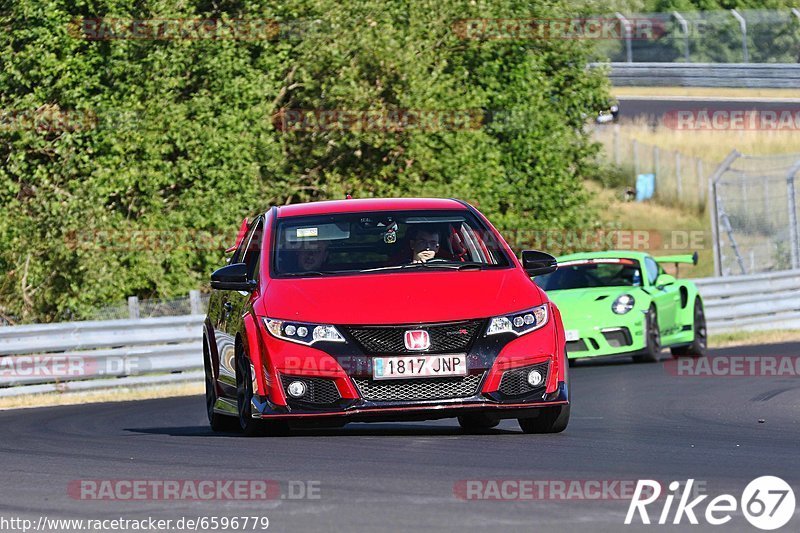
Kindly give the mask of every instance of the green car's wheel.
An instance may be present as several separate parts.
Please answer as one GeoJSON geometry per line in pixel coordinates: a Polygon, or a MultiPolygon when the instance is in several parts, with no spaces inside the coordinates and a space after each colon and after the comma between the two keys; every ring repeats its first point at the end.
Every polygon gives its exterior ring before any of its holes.
{"type": "Polygon", "coordinates": [[[556,433],[564,431],[568,424],[570,416],[570,405],[563,405],[540,409],[537,417],[533,418],[519,418],[518,422],[523,432],[527,434],[556,433]]]}
{"type": "Polygon", "coordinates": [[[483,413],[475,413],[477,414],[463,415],[458,417],[459,424],[464,431],[470,433],[474,432],[478,433],[495,427],[499,424],[499,420],[491,417],[483,413]]]}
{"type": "Polygon", "coordinates": [[[646,326],[645,330],[646,340],[646,347],[641,354],[633,356],[634,362],[658,362],[661,348],[660,332],[658,327],[657,312],[655,306],[652,304],[646,316],[646,326]]]}
{"type": "Polygon", "coordinates": [[[702,357],[706,355],[707,347],[707,335],[706,322],[702,302],[699,297],[695,301],[694,307],[693,322],[694,338],[692,343],[687,346],[672,348],[671,351],[673,357],[687,356],[696,357],[702,357]]]}

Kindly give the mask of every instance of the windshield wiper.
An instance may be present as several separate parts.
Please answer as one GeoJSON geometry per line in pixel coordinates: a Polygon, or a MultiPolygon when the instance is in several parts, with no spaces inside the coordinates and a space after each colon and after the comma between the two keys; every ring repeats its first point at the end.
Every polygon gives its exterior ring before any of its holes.
{"type": "Polygon", "coordinates": [[[438,262],[413,263],[402,265],[396,265],[362,270],[359,272],[372,272],[390,270],[396,270],[416,268],[429,268],[433,269],[438,268],[456,270],[482,270],[486,265],[479,262],[461,263],[463,262],[449,262],[445,263],[436,261],[438,262]]]}
{"type": "Polygon", "coordinates": [[[341,271],[304,271],[302,272],[294,272],[284,273],[280,276],[292,277],[311,276],[322,276],[326,275],[337,274],[341,271]]]}

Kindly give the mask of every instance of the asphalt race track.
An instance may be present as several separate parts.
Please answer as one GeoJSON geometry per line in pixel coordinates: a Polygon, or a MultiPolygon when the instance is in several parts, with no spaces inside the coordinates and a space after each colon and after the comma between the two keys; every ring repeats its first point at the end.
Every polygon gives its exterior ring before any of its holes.
{"type": "MultiPolygon", "coordinates": [[[[796,377],[691,377],[674,375],[667,351],[659,364],[633,364],[625,360],[580,364],[571,370],[573,405],[571,424],[564,434],[548,436],[523,435],[512,420],[483,435],[463,435],[455,421],[352,425],[336,430],[300,431],[289,437],[262,439],[212,434],[206,424],[203,397],[194,397],[0,412],[2,477],[0,516],[66,518],[167,518],[213,516],[268,516],[271,531],[614,531],[754,531],[739,510],[727,526],[688,526],[685,516],[681,526],[623,526],[629,500],[527,499],[522,501],[466,500],[453,494],[463,480],[621,480],[656,479],[665,483],[692,478],[703,484],[710,498],[728,492],[738,499],[749,481],[763,475],[780,475],[800,496],[800,383],[796,377]],[[84,480],[230,480],[267,479],[280,481],[282,496],[265,501],[108,501],[84,499],[69,490],[71,481],[84,480]],[[288,481],[312,481],[319,498],[291,500],[288,481]]],[[[715,350],[713,356],[799,356],[800,343],[715,350]]],[[[785,530],[798,531],[800,520],[797,511],[785,530]]],[[[662,509],[660,502],[649,514],[656,521],[662,509]]]]}

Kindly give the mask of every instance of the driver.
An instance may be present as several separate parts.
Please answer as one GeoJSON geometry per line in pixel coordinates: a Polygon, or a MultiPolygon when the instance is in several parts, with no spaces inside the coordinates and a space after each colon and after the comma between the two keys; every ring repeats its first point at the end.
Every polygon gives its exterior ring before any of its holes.
{"type": "Polygon", "coordinates": [[[328,258],[328,241],[310,241],[303,244],[303,249],[298,252],[298,267],[301,272],[315,271],[320,270],[322,266],[328,258]]]}
{"type": "Polygon", "coordinates": [[[410,235],[409,243],[412,253],[412,263],[424,263],[434,258],[439,251],[440,247],[440,238],[439,234],[436,230],[428,228],[412,228],[410,235]]]}

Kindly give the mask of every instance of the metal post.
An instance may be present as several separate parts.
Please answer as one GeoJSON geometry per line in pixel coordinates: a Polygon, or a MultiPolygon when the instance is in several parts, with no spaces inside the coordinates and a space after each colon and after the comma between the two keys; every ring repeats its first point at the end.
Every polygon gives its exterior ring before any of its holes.
{"type": "Polygon", "coordinates": [[[685,18],[677,11],[673,11],[672,14],[678,21],[682,29],[683,35],[684,33],[685,43],[684,58],[687,63],[690,62],[690,50],[689,31],[688,24],[685,18]]]}
{"type": "Polygon", "coordinates": [[[704,167],[702,159],[696,158],[696,171],[698,187],[698,195],[701,203],[703,199],[703,183],[704,167]]]}
{"type": "Polygon", "coordinates": [[[632,35],[631,24],[621,13],[617,12],[615,14],[616,18],[620,21],[622,27],[624,28],[626,45],[626,60],[629,64],[633,62],[632,51],[632,35]]]}
{"type": "Polygon", "coordinates": [[[677,191],[677,197],[680,202],[682,195],[682,184],[681,161],[681,156],[680,152],[676,151],[675,154],[675,160],[677,191]]]}
{"type": "Polygon", "coordinates": [[[190,307],[192,315],[202,314],[200,295],[200,290],[191,290],[189,293],[190,307]]]}
{"type": "Polygon", "coordinates": [[[637,178],[640,172],[639,151],[638,141],[635,139],[633,139],[632,144],[633,155],[634,161],[634,167],[635,175],[637,178]]]}
{"type": "Polygon", "coordinates": [[[660,176],[659,172],[660,162],[660,152],[659,147],[654,145],[653,148],[653,157],[654,179],[654,194],[659,188],[659,182],[660,176]]]}
{"type": "Polygon", "coordinates": [[[793,269],[800,269],[800,239],[798,239],[798,225],[795,186],[794,180],[795,176],[800,170],[800,161],[797,161],[790,169],[787,176],[788,210],[789,217],[790,235],[791,264],[793,269]]]}
{"type": "Polygon", "coordinates": [[[732,15],[736,18],[739,23],[742,35],[742,39],[743,63],[749,63],[749,57],[747,41],[747,27],[745,19],[739,13],[736,9],[731,9],[732,15]]]}
{"type": "Polygon", "coordinates": [[[741,154],[737,150],[732,150],[709,178],[709,194],[708,198],[709,206],[708,210],[711,218],[712,236],[712,243],[714,255],[714,271],[716,276],[722,276],[721,261],[721,254],[719,240],[719,223],[718,216],[716,183],[732,164],[741,154]]]}
{"type": "Polygon", "coordinates": [[[129,319],[140,319],[140,314],[139,301],[137,296],[132,296],[128,298],[129,319]]]}

